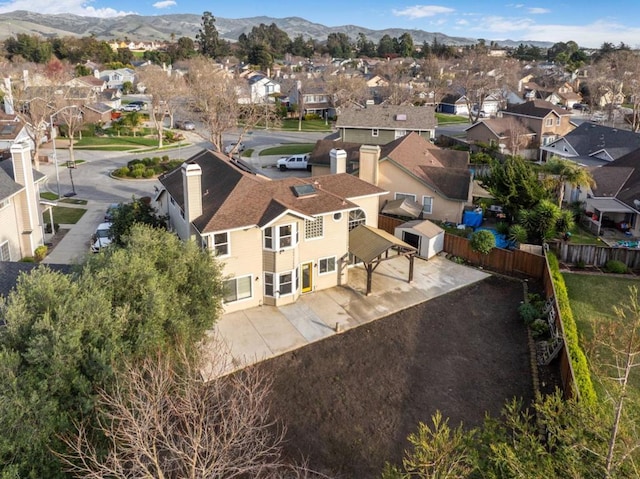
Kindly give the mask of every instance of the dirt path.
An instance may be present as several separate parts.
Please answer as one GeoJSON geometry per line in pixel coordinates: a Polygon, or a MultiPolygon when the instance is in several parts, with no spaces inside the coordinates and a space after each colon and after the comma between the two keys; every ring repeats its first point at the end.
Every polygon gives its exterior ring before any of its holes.
{"type": "Polygon", "coordinates": [[[486,280],[404,311],[264,363],[261,367],[274,375],[273,412],[287,427],[287,453],[293,457],[308,456],[312,468],[343,478],[378,478],[385,461],[400,463],[408,434],[414,431],[419,421],[428,422],[437,409],[455,425],[462,422],[468,427],[479,425],[487,412],[497,416],[506,400],[516,396],[529,402],[533,395],[526,329],[516,312],[523,295],[521,282],[498,277],[491,277],[486,280]]]}

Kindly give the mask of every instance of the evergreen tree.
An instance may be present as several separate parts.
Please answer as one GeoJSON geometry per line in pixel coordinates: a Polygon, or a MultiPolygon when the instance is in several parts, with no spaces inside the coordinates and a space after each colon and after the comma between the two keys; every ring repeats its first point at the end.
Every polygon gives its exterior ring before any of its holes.
{"type": "Polygon", "coordinates": [[[212,12],[204,11],[202,18],[202,25],[196,38],[199,44],[199,49],[201,54],[210,58],[214,58],[220,54],[219,50],[220,44],[219,34],[215,26],[215,17],[210,13],[212,12]]]}

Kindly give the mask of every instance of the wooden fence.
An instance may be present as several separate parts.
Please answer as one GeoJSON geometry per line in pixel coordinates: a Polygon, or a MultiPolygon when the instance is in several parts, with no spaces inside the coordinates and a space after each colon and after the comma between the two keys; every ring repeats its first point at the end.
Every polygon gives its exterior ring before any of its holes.
{"type": "Polygon", "coordinates": [[[478,265],[490,270],[505,274],[519,274],[537,278],[542,278],[545,262],[544,256],[520,250],[508,250],[495,248],[487,255],[483,255],[472,250],[469,239],[445,233],[444,244],[444,251],[455,256],[460,257],[473,264],[478,265]]]}
{"type": "Polygon", "coordinates": [[[378,215],[378,228],[383,230],[393,235],[395,234],[395,228],[406,222],[397,218],[387,216],[383,215],[378,215]]]}
{"type": "Polygon", "coordinates": [[[561,262],[569,264],[576,264],[582,262],[586,265],[599,267],[603,266],[610,260],[615,260],[623,262],[631,269],[635,270],[640,269],[640,248],[634,248],[618,247],[614,248],[606,246],[578,244],[574,244],[569,242],[557,242],[550,244],[550,248],[555,252],[561,262]]]}

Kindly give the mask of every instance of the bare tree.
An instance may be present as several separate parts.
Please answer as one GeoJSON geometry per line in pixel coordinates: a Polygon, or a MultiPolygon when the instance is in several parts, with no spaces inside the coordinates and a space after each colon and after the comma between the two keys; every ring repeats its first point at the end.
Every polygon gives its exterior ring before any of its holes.
{"type": "Polygon", "coordinates": [[[64,124],[66,126],[67,134],[69,141],[69,145],[68,149],[69,153],[69,158],[72,164],[75,162],[74,151],[75,134],[81,134],[81,130],[85,123],[83,112],[80,106],[74,105],[63,105],[59,103],[56,107],[56,116],[58,125],[64,124]]]}
{"type": "Polygon", "coordinates": [[[186,93],[186,85],[183,77],[170,70],[165,70],[158,66],[149,66],[139,72],[139,82],[143,84],[146,88],[146,92],[151,95],[151,109],[149,116],[153,123],[158,135],[158,147],[162,149],[163,143],[164,119],[169,116],[170,125],[174,126],[174,117],[186,93]]]}
{"type": "Polygon", "coordinates": [[[250,369],[228,375],[220,375],[224,367],[221,355],[207,358],[214,367],[204,374],[199,360],[183,348],[174,355],[160,353],[155,357],[129,363],[118,373],[112,388],[98,392],[98,413],[97,428],[107,439],[107,453],[103,455],[94,441],[94,435],[86,424],[78,425],[78,434],[63,439],[70,452],[59,456],[76,477],[91,478],[129,478],[150,477],[179,479],[311,477],[306,468],[287,465],[282,458],[281,446],[284,430],[276,425],[270,417],[268,404],[269,380],[250,369]]]}
{"type": "Polygon", "coordinates": [[[516,118],[509,116],[508,119],[508,130],[509,134],[508,139],[508,147],[511,155],[518,156],[521,149],[527,146],[531,140],[530,132],[524,124],[516,118]]]}
{"type": "Polygon", "coordinates": [[[327,78],[326,85],[326,92],[331,95],[331,102],[333,107],[337,110],[343,106],[352,104],[363,105],[366,100],[370,95],[366,82],[363,77],[359,76],[350,77],[342,74],[337,74],[327,78]]]}
{"type": "Polygon", "coordinates": [[[498,67],[502,64],[497,60],[482,53],[474,51],[463,58],[456,72],[454,83],[459,91],[463,93],[466,100],[466,104],[469,112],[469,120],[473,123],[477,122],[479,118],[486,98],[495,91],[500,83],[501,72],[498,67]]]}
{"type": "Polygon", "coordinates": [[[614,306],[615,319],[602,318],[595,328],[594,340],[590,345],[590,355],[599,359],[592,362],[602,380],[606,403],[611,405],[611,424],[608,435],[605,462],[605,478],[617,477],[616,472],[630,462],[632,468],[634,457],[640,447],[637,429],[637,412],[630,394],[634,394],[630,381],[633,370],[640,367],[640,306],[637,287],[632,285],[629,289],[629,300],[627,304],[614,306]]]}
{"type": "Polygon", "coordinates": [[[434,104],[438,104],[445,95],[449,88],[449,85],[452,79],[449,75],[447,70],[448,64],[446,61],[434,56],[430,56],[421,61],[418,68],[419,76],[423,78],[430,93],[433,93],[433,100],[434,104]]]}
{"type": "Polygon", "coordinates": [[[241,80],[223,69],[217,64],[211,60],[203,57],[199,57],[190,61],[189,70],[186,80],[191,92],[193,104],[199,112],[199,116],[206,128],[209,135],[209,140],[218,150],[222,150],[223,134],[236,128],[238,132],[238,142],[240,142],[245,134],[259,125],[269,123],[273,125],[279,121],[275,111],[268,102],[261,101],[255,102],[251,101],[244,103],[240,102],[241,80]]]}

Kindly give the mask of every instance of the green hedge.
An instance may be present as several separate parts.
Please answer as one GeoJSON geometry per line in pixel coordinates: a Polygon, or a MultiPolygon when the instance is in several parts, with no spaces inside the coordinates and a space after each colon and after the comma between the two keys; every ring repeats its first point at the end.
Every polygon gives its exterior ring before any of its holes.
{"type": "Polygon", "coordinates": [[[557,257],[552,253],[548,251],[547,256],[548,263],[550,268],[564,329],[565,341],[568,348],[579,393],[581,400],[590,405],[596,404],[597,396],[592,381],[586,357],[580,346],[577,327],[572,312],[564,279],[559,269],[559,263],[557,257]]]}

